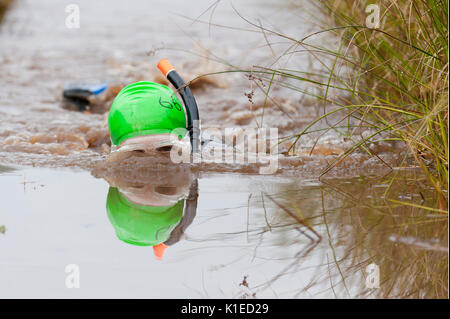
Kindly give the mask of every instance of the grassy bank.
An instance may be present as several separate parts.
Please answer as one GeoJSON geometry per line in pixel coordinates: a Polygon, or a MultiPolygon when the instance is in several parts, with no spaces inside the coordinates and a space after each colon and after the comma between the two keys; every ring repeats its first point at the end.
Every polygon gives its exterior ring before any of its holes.
{"type": "MultiPolygon", "coordinates": [[[[321,2],[322,7],[331,19],[329,32],[335,33],[342,41],[338,51],[332,53],[335,57],[335,65],[344,64],[351,70],[346,76],[334,75],[331,70],[328,83],[338,83],[343,90],[351,93],[351,97],[344,106],[361,121],[366,122],[379,132],[388,132],[391,138],[405,142],[416,164],[422,168],[441,197],[441,209],[446,208],[448,181],[448,0],[425,0],[377,1],[379,12],[379,24],[374,26],[374,20],[365,21],[373,11],[368,9],[369,1],[334,0],[321,2]]],[[[367,140],[377,138],[375,134],[367,140]]]]}
{"type": "MultiPolygon", "coordinates": [[[[300,51],[309,52],[310,56],[324,68],[320,73],[308,73],[290,69],[262,68],[251,72],[258,73],[268,82],[267,96],[272,83],[308,94],[320,101],[324,114],[297,134],[286,139],[291,142],[290,150],[295,148],[302,136],[313,131],[317,122],[338,117],[338,121],[329,121],[329,129],[345,135],[354,141],[354,145],[341,154],[324,170],[324,174],[340,163],[353,152],[359,149],[373,156],[378,156],[370,152],[368,144],[386,141],[396,141],[405,146],[407,151],[400,165],[404,167],[416,166],[422,168],[439,196],[438,210],[447,210],[448,192],[448,0],[426,0],[372,1],[335,0],[314,2],[322,14],[321,30],[301,39],[295,38],[247,21],[265,34],[271,34],[291,42],[292,46],[284,54],[288,55],[300,51]],[[321,35],[331,35],[338,43],[329,42],[324,45],[319,45],[311,39],[321,35]],[[318,89],[312,94],[302,89],[305,83],[318,89]],[[359,128],[364,128],[369,134],[361,135],[359,128]],[[379,11],[379,21],[377,16],[375,11],[379,11]]],[[[298,10],[303,10],[301,1],[298,10]]]]}

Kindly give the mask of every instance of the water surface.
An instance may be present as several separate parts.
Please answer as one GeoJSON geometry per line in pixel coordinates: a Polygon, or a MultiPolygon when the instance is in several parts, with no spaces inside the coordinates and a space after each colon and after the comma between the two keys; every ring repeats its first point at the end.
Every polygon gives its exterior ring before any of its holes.
{"type": "MultiPolygon", "coordinates": [[[[164,298],[289,298],[410,297],[433,298],[446,296],[448,276],[447,216],[440,213],[430,213],[418,208],[393,205],[381,197],[388,187],[388,179],[346,180],[330,180],[325,183],[313,180],[230,175],[184,175],[167,173],[164,178],[161,172],[147,172],[147,183],[109,177],[111,183],[125,194],[135,193],[155,204],[154,195],[160,192],[160,200],[167,200],[169,187],[178,187],[180,193],[198,179],[197,209],[186,223],[184,231],[169,244],[161,261],[157,259],[151,246],[140,246],[121,241],[115,232],[123,221],[113,223],[106,210],[108,193],[112,188],[106,181],[82,171],[35,169],[20,169],[1,173],[0,190],[3,194],[3,208],[0,214],[0,225],[4,225],[4,233],[0,234],[0,296],[10,298],[23,297],[111,297],[164,298]],[[80,271],[80,289],[67,289],[65,283],[66,277],[65,268],[68,264],[78,264],[80,271]],[[380,289],[366,288],[366,266],[376,263],[380,270],[380,289]]],[[[389,192],[388,198],[417,201],[419,189],[411,193],[411,187],[417,187],[406,174],[393,185],[395,192],[389,192]]],[[[134,211],[125,210],[127,222],[146,222],[134,211]]],[[[433,200],[428,189],[420,189],[427,203],[433,200]]],[[[138,232],[135,238],[142,239],[138,232]]]]}

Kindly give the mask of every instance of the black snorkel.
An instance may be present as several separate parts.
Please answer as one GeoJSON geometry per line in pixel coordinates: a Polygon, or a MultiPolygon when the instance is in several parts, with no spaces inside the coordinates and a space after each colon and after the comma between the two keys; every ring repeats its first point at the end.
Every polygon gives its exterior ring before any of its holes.
{"type": "Polygon", "coordinates": [[[183,102],[185,106],[187,117],[187,129],[190,135],[190,140],[192,148],[192,152],[198,152],[199,150],[200,138],[199,115],[197,104],[195,99],[188,85],[184,81],[167,59],[163,59],[157,64],[158,69],[162,72],[167,79],[176,89],[179,93],[182,98],[183,102]]]}

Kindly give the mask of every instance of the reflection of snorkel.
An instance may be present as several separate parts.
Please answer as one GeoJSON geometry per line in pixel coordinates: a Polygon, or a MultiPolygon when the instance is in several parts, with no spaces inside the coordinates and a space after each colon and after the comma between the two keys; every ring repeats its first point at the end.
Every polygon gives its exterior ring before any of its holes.
{"type": "Polygon", "coordinates": [[[106,207],[108,213],[108,217],[115,230],[117,237],[121,240],[129,244],[141,246],[153,246],[154,254],[158,259],[162,259],[165,249],[179,241],[186,228],[191,224],[196,214],[198,193],[198,183],[195,179],[187,190],[188,185],[173,186],[147,185],[136,187],[128,187],[124,189],[119,189],[115,187],[110,187],[108,194],[106,207]]]}
{"type": "Polygon", "coordinates": [[[188,124],[187,129],[190,135],[190,139],[193,152],[198,152],[199,144],[199,137],[200,133],[199,122],[199,114],[197,104],[195,99],[190,89],[181,77],[167,59],[162,59],[157,65],[159,69],[170,82],[174,86],[181,96],[184,103],[187,115],[188,124]]]}

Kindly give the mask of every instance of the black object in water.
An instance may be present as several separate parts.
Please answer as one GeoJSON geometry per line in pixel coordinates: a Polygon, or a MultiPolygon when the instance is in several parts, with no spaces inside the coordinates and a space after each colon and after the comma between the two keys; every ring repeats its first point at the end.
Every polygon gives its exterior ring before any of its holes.
{"type": "Polygon", "coordinates": [[[63,95],[64,99],[68,100],[76,106],[77,110],[82,111],[88,110],[90,106],[89,97],[92,95],[97,95],[106,90],[108,84],[91,85],[87,85],[67,85],[63,91],[63,95]]]}

